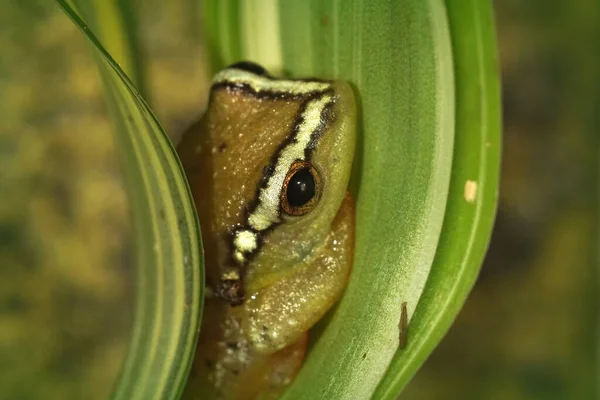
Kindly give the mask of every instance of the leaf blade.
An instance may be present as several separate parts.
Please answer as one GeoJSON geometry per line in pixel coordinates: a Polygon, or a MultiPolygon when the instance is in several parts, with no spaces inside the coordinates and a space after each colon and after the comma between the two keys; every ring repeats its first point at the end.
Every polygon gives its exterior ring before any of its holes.
{"type": "Polygon", "coordinates": [[[203,277],[200,233],[195,210],[188,186],[174,148],[150,109],[123,71],[105,50],[78,14],[63,0],[57,0],[63,10],[86,36],[96,53],[100,74],[105,85],[110,110],[117,128],[115,138],[120,151],[132,204],[132,213],[137,241],[137,307],[131,345],[120,379],[112,396],[116,399],[177,398],[185,382],[195,348],[202,302],[203,277]]]}
{"type": "Polygon", "coordinates": [[[352,14],[335,3],[318,15],[322,18],[337,10],[340,14],[332,29],[313,21],[314,40],[325,44],[318,46],[313,59],[319,74],[327,77],[335,75],[350,81],[357,87],[363,110],[363,153],[359,155],[357,184],[357,238],[354,269],[350,284],[335,314],[285,398],[310,398],[321,394],[328,398],[367,398],[371,396],[398,346],[401,303],[407,300],[410,316],[415,308],[431,266],[441,226],[447,193],[453,136],[453,84],[449,43],[445,35],[445,16],[439,2],[419,2],[387,5],[355,2],[356,8],[352,14]],[[344,33],[356,28],[358,23],[360,31],[357,38],[351,35],[347,43],[342,43],[344,33]],[[318,371],[337,371],[334,382],[327,382],[331,377],[318,371]],[[336,51],[332,62],[323,61],[327,54],[336,51]],[[380,24],[392,17],[395,24],[380,24]],[[379,66],[377,74],[370,73],[379,66]]]}
{"type": "Polygon", "coordinates": [[[410,336],[406,350],[397,354],[374,395],[376,399],[395,399],[446,332],[463,304],[477,277],[491,234],[497,201],[500,155],[500,95],[492,10],[490,5],[475,1],[458,1],[448,0],[447,4],[455,60],[457,104],[456,137],[449,198],[443,229],[431,274],[422,298],[417,308],[411,329],[422,334],[410,336]]]}

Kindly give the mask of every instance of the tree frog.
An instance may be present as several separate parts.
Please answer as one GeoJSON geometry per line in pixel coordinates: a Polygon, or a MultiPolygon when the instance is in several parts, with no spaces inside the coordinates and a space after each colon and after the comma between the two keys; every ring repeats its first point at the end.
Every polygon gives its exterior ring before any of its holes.
{"type": "Polygon", "coordinates": [[[207,292],[197,353],[185,397],[203,399],[259,399],[276,398],[291,381],[300,367],[306,348],[308,331],[340,297],[348,281],[353,259],[354,225],[353,202],[347,190],[354,152],[356,132],[355,96],[347,83],[312,79],[298,80],[276,79],[255,63],[241,62],[221,71],[213,79],[208,108],[204,117],[184,134],[178,151],[192,191],[200,220],[205,251],[207,292]]]}

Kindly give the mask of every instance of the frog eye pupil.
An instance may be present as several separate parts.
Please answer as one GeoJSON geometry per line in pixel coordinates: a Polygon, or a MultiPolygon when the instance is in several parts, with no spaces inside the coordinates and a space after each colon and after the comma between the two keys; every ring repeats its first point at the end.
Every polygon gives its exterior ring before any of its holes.
{"type": "Polygon", "coordinates": [[[286,214],[290,216],[302,216],[314,209],[318,202],[322,192],[322,181],[317,169],[309,162],[303,160],[296,160],[290,167],[283,183],[282,190],[280,194],[280,202],[281,210],[286,214]]]}
{"type": "Polygon", "coordinates": [[[292,207],[301,207],[308,203],[316,194],[316,187],[315,180],[309,168],[303,168],[294,173],[288,183],[286,193],[288,204],[292,207]]]}

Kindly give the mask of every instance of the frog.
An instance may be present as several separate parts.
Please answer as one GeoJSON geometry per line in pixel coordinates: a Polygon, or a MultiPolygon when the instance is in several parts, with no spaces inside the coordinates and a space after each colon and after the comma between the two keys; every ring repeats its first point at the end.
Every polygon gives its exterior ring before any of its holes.
{"type": "Polygon", "coordinates": [[[183,398],[196,399],[276,399],[293,380],[301,366],[307,350],[308,332],[340,299],[348,282],[352,268],[354,241],[354,203],[348,189],[356,142],[356,104],[353,90],[347,82],[316,79],[296,79],[276,78],[258,64],[244,61],[232,65],[218,72],[213,78],[206,113],[184,133],[177,149],[197,210],[204,245],[206,283],[205,302],[196,354],[183,398]]]}

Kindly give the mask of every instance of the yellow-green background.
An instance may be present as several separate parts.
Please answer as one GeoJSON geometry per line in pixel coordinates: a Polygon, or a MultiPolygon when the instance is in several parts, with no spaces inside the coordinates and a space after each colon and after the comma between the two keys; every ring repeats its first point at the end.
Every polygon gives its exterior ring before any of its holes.
{"type": "MultiPolygon", "coordinates": [[[[573,2],[504,0],[495,2],[503,86],[504,146],[499,211],[490,250],[475,290],[448,335],[402,394],[406,399],[586,399],[596,397],[597,325],[597,227],[598,117],[594,114],[600,105],[600,56],[596,48],[600,35],[600,5],[594,0],[573,2]]],[[[129,209],[111,138],[111,127],[91,52],[81,35],[54,3],[45,0],[15,1],[0,4],[0,399],[104,399],[109,395],[125,353],[132,316],[133,279],[129,209]]],[[[150,103],[169,134],[175,138],[203,110],[206,86],[198,5],[188,0],[170,1],[147,0],[135,2],[150,103]]]]}

